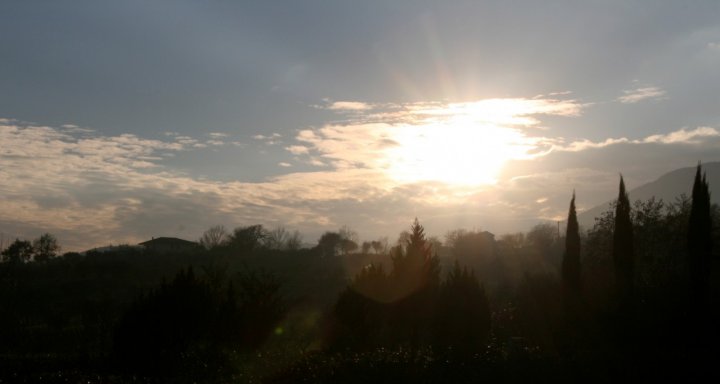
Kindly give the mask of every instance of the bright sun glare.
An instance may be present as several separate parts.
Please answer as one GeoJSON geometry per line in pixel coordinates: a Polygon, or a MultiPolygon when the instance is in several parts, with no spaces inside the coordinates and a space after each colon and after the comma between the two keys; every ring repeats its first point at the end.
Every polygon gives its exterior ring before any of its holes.
{"type": "Polygon", "coordinates": [[[530,158],[529,152],[534,148],[533,141],[518,129],[508,127],[508,123],[518,125],[533,125],[530,119],[517,113],[517,106],[511,104],[490,106],[469,103],[460,105],[451,105],[446,108],[422,112],[427,116],[416,124],[409,124],[398,127],[394,132],[393,139],[398,145],[387,149],[388,172],[391,177],[402,182],[436,181],[448,184],[469,186],[494,184],[500,171],[508,160],[530,158]]]}

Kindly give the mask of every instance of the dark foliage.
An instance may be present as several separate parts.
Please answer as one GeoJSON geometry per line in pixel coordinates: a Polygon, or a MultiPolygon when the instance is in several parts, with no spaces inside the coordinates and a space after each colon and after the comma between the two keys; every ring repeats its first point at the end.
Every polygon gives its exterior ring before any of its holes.
{"type": "Polygon", "coordinates": [[[633,225],[631,219],[631,206],[625,188],[624,180],[621,175],[620,181],[618,198],[615,209],[615,218],[612,247],[612,254],[614,265],[616,291],[620,305],[621,311],[626,312],[630,310],[634,297],[634,284],[635,262],[633,232],[633,225]]]}
{"type": "Polygon", "coordinates": [[[710,197],[709,187],[705,176],[702,172],[701,165],[698,164],[692,191],[692,205],[690,211],[687,236],[688,256],[688,264],[690,276],[690,290],[691,296],[690,300],[695,308],[705,307],[707,303],[708,286],[712,256],[712,223],[710,197]]]}
{"type": "Polygon", "coordinates": [[[157,289],[137,299],[124,314],[117,325],[114,338],[114,359],[120,369],[150,375],[184,374],[196,377],[213,377],[218,374],[227,374],[232,353],[238,350],[250,350],[258,348],[271,333],[282,317],[284,310],[282,300],[278,295],[279,285],[271,275],[250,273],[237,277],[238,293],[231,282],[222,290],[195,276],[193,268],[178,272],[171,283],[164,283],[157,289]]]}
{"type": "Polygon", "coordinates": [[[692,200],[682,197],[673,202],[651,199],[630,204],[621,178],[619,198],[584,236],[577,226],[574,195],[569,208],[567,232],[561,237],[555,223],[541,223],[527,233],[496,237],[488,231],[454,231],[444,246],[427,238],[417,219],[389,254],[384,241],[369,242],[360,253],[342,239],[351,239],[352,231],[329,232],[313,250],[287,246],[282,230],[267,238],[262,226],[241,227],[233,234],[236,246],[228,246],[222,235],[208,242],[216,245],[180,252],[160,252],[120,246],[108,252],[68,253],[61,257],[33,258],[37,248],[19,239],[4,251],[0,271],[0,381],[17,382],[401,382],[563,381],[612,380],[629,375],[648,380],[680,372],[688,378],[714,374],[713,348],[720,340],[713,324],[720,322],[720,276],[712,243],[717,242],[720,231],[711,224],[720,217],[718,206],[710,206],[708,183],[698,170],[692,200]],[[160,285],[161,276],[175,277],[160,285]]]}
{"type": "Polygon", "coordinates": [[[336,349],[371,350],[380,347],[400,347],[415,350],[432,345],[455,355],[470,355],[482,350],[489,339],[490,327],[490,309],[484,289],[473,274],[456,263],[444,283],[440,284],[438,260],[433,254],[425,238],[423,227],[415,220],[404,248],[396,247],[392,258],[393,270],[387,276],[381,267],[371,265],[361,271],[340,296],[334,308],[335,330],[331,344],[336,349]]]}
{"type": "Polygon", "coordinates": [[[436,312],[435,327],[435,338],[434,347],[444,349],[456,356],[471,356],[484,350],[489,340],[491,327],[491,311],[484,287],[479,283],[473,272],[469,271],[466,267],[462,269],[458,262],[448,274],[440,289],[436,312]]]}
{"type": "Polygon", "coordinates": [[[255,250],[261,246],[264,240],[268,235],[267,230],[261,225],[253,225],[249,226],[235,228],[232,234],[228,236],[228,239],[226,243],[227,247],[237,252],[247,252],[255,250]]]}
{"type": "Polygon", "coordinates": [[[568,215],[565,243],[565,251],[562,263],[562,272],[563,290],[565,294],[566,300],[574,300],[573,297],[580,293],[582,283],[580,257],[581,246],[580,241],[579,227],[575,207],[575,194],[573,193],[568,215]]]}
{"type": "Polygon", "coordinates": [[[33,248],[30,242],[24,240],[16,239],[9,247],[2,251],[2,261],[14,264],[26,262],[30,260],[33,254],[33,248]]]}

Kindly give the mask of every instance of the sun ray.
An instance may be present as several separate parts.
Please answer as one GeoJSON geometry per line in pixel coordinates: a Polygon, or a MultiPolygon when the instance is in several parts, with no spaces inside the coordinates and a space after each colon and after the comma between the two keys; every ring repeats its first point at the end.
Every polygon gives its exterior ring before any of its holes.
{"type": "Polygon", "coordinates": [[[523,112],[522,102],[515,102],[511,99],[481,104],[453,104],[431,108],[420,108],[414,112],[426,117],[416,123],[396,126],[392,133],[392,140],[399,144],[386,149],[385,154],[387,172],[393,179],[402,182],[434,181],[457,185],[481,185],[494,184],[500,171],[508,160],[532,157],[531,152],[537,148],[537,140],[527,136],[522,130],[513,126],[531,126],[536,124],[534,118],[523,112]]]}

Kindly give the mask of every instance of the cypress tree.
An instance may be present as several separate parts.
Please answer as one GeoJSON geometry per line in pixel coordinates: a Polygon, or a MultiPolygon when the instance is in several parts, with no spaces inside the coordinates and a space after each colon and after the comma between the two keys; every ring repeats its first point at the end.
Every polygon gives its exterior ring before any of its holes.
{"type": "Polygon", "coordinates": [[[709,272],[712,253],[712,229],[711,208],[709,187],[706,177],[702,172],[700,163],[698,163],[692,193],[692,204],[689,218],[687,239],[688,253],[688,270],[689,268],[691,304],[698,310],[706,304],[709,279],[709,272]]]}
{"type": "Polygon", "coordinates": [[[565,317],[568,327],[574,328],[579,312],[580,293],[582,286],[580,254],[581,243],[580,245],[579,227],[577,219],[575,204],[575,191],[573,194],[570,204],[568,216],[565,243],[565,251],[563,257],[561,270],[562,280],[562,284],[563,302],[565,310],[565,317]]]}
{"type": "Polygon", "coordinates": [[[562,263],[562,274],[563,288],[566,293],[576,293],[580,291],[582,283],[581,274],[580,252],[581,246],[580,241],[579,228],[575,205],[575,192],[573,192],[568,215],[565,243],[565,251],[562,263]]]}
{"type": "Polygon", "coordinates": [[[628,196],[626,192],[623,178],[621,174],[619,189],[619,193],[616,205],[612,253],[614,265],[616,291],[619,297],[621,310],[627,310],[632,303],[634,292],[634,260],[633,237],[633,230],[630,213],[631,213],[631,208],[628,196]]]}

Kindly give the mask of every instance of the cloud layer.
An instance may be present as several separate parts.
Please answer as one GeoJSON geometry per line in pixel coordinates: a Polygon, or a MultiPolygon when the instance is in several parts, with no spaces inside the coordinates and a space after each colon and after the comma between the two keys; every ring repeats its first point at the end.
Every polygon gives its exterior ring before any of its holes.
{"type": "Polygon", "coordinates": [[[371,104],[360,102],[329,102],[324,108],[339,113],[340,119],[318,127],[299,130],[293,139],[283,138],[280,134],[258,135],[253,139],[261,146],[285,143],[284,150],[293,158],[276,164],[287,173],[258,182],[220,181],[195,177],[172,168],[168,160],[183,152],[206,151],[236,143],[226,133],[214,132],[203,139],[169,133],[164,140],[143,138],[133,134],[104,135],[90,129],[73,126],[47,127],[5,119],[0,120],[0,195],[0,231],[6,237],[34,237],[47,230],[58,235],[68,251],[109,244],[136,243],[153,236],[175,236],[194,239],[210,226],[220,223],[230,226],[251,224],[284,225],[303,231],[310,243],[323,231],[349,225],[368,238],[400,232],[417,215],[431,232],[439,235],[456,227],[484,228],[497,233],[524,229],[539,220],[556,220],[564,216],[570,192],[577,188],[580,208],[587,208],[613,196],[618,171],[624,172],[631,188],[682,165],[719,159],[720,132],[712,127],[687,128],[635,138],[609,138],[598,141],[553,136],[545,118],[577,119],[588,105],[575,101],[551,98],[493,99],[462,103],[371,104]],[[473,157],[474,151],[485,155],[499,146],[506,151],[498,164],[488,164],[492,157],[473,157]],[[482,173],[491,167],[497,167],[490,176],[482,173]],[[440,167],[430,172],[426,168],[439,163],[440,167]]]}

